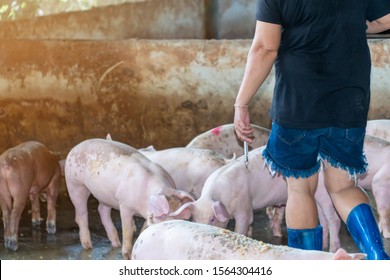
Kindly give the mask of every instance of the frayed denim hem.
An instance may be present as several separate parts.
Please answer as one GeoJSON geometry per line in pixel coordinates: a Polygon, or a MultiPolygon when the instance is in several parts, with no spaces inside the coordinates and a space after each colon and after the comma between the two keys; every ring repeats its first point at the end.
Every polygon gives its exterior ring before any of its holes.
{"type": "Polygon", "coordinates": [[[355,180],[356,181],[359,175],[367,172],[367,166],[368,166],[365,154],[363,154],[363,156],[364,166],[360,169],[352,168],[341,163],[335,160],[326,154],[320,153],[321,160],[324,161],[326,160],[330,165],[336,168],[339,168],[346,171],[349,174],[350,178],[355,180]]]}
{"type": "Polygon", "coordinates": [[[273,160],[271,156],[265,148],[262,153],[263,159],[264,159],[264,163],[268,168],[272,176],[273,176],[278,173],[278,174],[282,174],[285,178],[293,177],[297,179],[300,178],[308,178],[310,177],[319,171],[321,167],[321,161],[317,161],[316,165],[312,168],[308,170],[293,170],[288,168],[284,168],[280,166],[273,160]]]}

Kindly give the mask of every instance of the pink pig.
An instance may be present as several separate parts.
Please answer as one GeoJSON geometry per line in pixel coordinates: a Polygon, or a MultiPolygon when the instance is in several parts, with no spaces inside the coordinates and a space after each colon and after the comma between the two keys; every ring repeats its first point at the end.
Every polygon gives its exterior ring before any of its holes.
{"type": "Polygon", "coordinates": [[[366,135],[365,139],[364,148],[368,164],[368,170],[366,174],[359,177],[358,185],[367,190],[372,190],[375,200],[379,217],[379,227],[382,233],[385,238],[390,238],[390,142],[385,141],[376,137],[366,135]]]}
{"type": "MultiPolygon", "coordinates": [[[[287,188],[285,180],[282,176],[272,176],[264,164],[261,154],[265,146],[249,151],[249,163],[246,169],[243,156],[220,168],[211,174],[204,184],[201,195],[196,201],[185,204],[171,215],[181,215],[181,211],[191,211],[193,222],[212,225],[226,229],[229,219],[235,219],[235,227],[234,231],[244,235],[251,236],[251,225],[253,221],[253,211],[276,205],[282,206],[281,213],[287,200],[287,188]]],[[[325,224],[323,239],[324,238],[323,244],[324,248],[328,247],[328,231],[337,231],[337,233],[331,235],[331,251],[339,250],[340,244],[337,225],[329,224],[325,224]]],[[[317,201],[321,214],[320,219],[325,219],[328,212],[330,198],[326,191],[316,194],[317,201]]],[[[276,228],[273,227],[274,234],[280,231],[280,227],[281,219],[278,219],[279,225],[273,224],[276,228]]],[[[333,206],[330,201],[331,206],[334,212],[333,206]]],[[[330,217],[326,220],[333,220],[330,217]]]]}
{"type": "MultiPolygon", "coordinates": [[[[234,154],[238,157],[243,155],[243,142],[239,140],[235,133],[234,124],[226,124],[214,128],[207,131],[193,138],[190,142],[186,147],[210,149],[225,155],[225,156],[232,157],[234,154]]],[[[255,131],[253,137],[254,135],[254,140],[249,146],[249,150],[257,148],[266,144],[270,133],[270,130],[266,128],[252,124],[255,131]]]]}
{"type": "MultiPolygon", "coordinates": [[[[70,198],[75,208],[76,214],[75,219],[79,227],[81,245],[86,249],[93,248],[88,225],[88,212],[87,205],[88,197],[92,194],[99,202],[98,210],[104,227],[113,247],[119,247],[120,243],[117,231],[111,219],[110,214],[112,208],[119,210],[122,224],[122,254],[124,259],[129,259],[131,253],[135,228],[133,221],[135,215],[145,218],[147,226],[172,218],[170,213],[186,202],[194,200],[187,192],[177,190],[173,180],[169,173],[159,165],[151,161],[132,147],[116,141],[100,139],[91,139],[82,142],[74,147],[67,156],[65,164],[65,178],[70,198]]],[[[179,218],[187,218],[184,216],[175,216],[179,218]]]]}
{"type": "Polygon", "coordinates": [[[39,195],[44,194],[47,202],[47,210],[46,229],[49,234],[54,234],[56,231],[56,203],[60,186],[61,172],[61,166],[58,156],[54,155],[48,148],[41,143],[34,141],[28,141],[5,151],[0,157],[0,203],[3,216],[5,248],[14,251],[18,250],[18,233],[20,218],[29,198],[30,199],[32,211],[32,223],[34,227],[39,226],[41,222],[39,195]]]}
{"type": "Polygon", "coordinates": [[[358,253],[354,254],[348,254],[345,250],[340,249],[335,253],[311,250],[303,250],[280,245],[274,245],[255,240],[240,234],[213,226],[185,221],[176,220],[174,221],[168,221],[151,226],[141,233],[134,245],[131,258],[134,260],[360,260],[365,258],[365,254],[358,253]]]}
{"type": "Polygon", "coordinates": [[[235,159],[235,157],[229,159],[220,153],[207,149],[195,148],[180,147],[176,148],[172,148],[157,151],[151,148],[138,150],[149,159],[156,163],[160,164],[163,168],[169,172],[175,182],[177,189],[183,190],[193,195],[195,199],[200,196],[204,183],[211,173],[235,159]]]}

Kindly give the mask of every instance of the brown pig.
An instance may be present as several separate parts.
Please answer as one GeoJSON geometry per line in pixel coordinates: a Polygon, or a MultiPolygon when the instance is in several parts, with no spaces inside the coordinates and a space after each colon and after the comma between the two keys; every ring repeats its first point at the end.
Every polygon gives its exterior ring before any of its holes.
{"type": "Polygon", "coordinates": [[[39,226],[41,221],[39,195],[45,192],[47,201],[47,212],[46,229],[49,234],[54,234],[56,231],[56,202],[60,186],[61,172],[61,167],[58,157],[51,152],[46,146],[41,143],[34,141],[28,141],[5,151],[0,157],[0,204],[3,216],[4,232],[4,243],[6,248],[13,251],[18,250],[18,232],[20,219],[29,198],[30,199],[32,211],[32,226],[39,226]]]}

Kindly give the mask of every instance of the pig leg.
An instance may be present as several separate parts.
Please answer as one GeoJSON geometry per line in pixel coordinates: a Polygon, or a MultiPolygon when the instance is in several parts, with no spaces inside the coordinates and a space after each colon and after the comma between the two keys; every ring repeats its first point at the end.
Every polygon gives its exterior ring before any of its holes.
{"type": "Polygon", "coordinates": [[[337,250],[341,248],[341,243],[339,233],[341,225],[341,220],[332,205],[332,208],[326,209],[318,207],[319,211],[319,215],[320,223],[323,227],[323,247],[325,250],[329,245],[329,252],[335,253],[337,250]]]}
{"type": "Polygon", "coordinates": [[[266,212],[268,217],[270,221],[270,226],[272,230],[273,234],[273,236],[278,237],[282,237],[282,235],[281,226],[283,221],[285,210],[285,206],[270,206],[266,208],[266,212]]]}
{"type": "Polygon", "coordinates": [[[56,231],[56,204],[58,195],[58,191],[60,186],[60,179],[61,173],[59,172],[54,176],[52,177],[51,181],[50,181],[46,192],[47,196],[47,214],[46,225],[46,229],[49,234],[54,234],[56,231]]]}
{"type": "Polygon", "coordinates": [[[23,212],[26,206],[29,194],[30,184],[30,176],[23,177],[15,173],[9,176],[15,179],[8,182],[9,192],[9,204],[10,208],[9,229],[8,233],[5,239],[5,247],[12,251],[16,251],[18,247],[18,234],[20,219],[23,212]]]}
{"type": "Polygon", "coordinates": [[[119,209],[121,218],[122,228],[122,253],[123,259],[129,260],[131,257],[132,248],[133,244],[133,238],[134,232],[136,229],[134,227],[134,216],[134,212],[129,209],[121,205],[120,204],[119,209]]]}
{"type": "Polygon", "coordinates": [[[248,236],[248,234],[252,234],[252,230],[251,226],[253,222],[253,213],[252,209],[246,209],[246,211],[241,212],[236,215],[235,216],[235,232],[248,236]]]}
{"type": "Polygon", "coordinates": [[[323,229],[323,250],[325,250],[328,248],[329,244],[329,227],[328,222],[325,216],[322,208],[317,204],[319,221],[323,229]]]}
{"type": "Polygon", "coordinates": [[[112,247],[115,248],[120,247],[121,245],[118,235],[117,231],[112,221],[111,216],[111,207],[109,207],[100,203],[98,207],[99,215],[100,215],[101,221],[104,227],[108,237],[111,242],[112,247]]]}
{"type": "Polygon", "coordinates": [[[27,199],[26,197],[22,198],[16,197],[14,200],[13,207],[11,211],[9,227],[10,229],[9,236],[6,238],[5,243],[5,247],[9,249],[9,250],[16,251],[18,247],[18,232],[20,220],[23,211],[26,205],[27,199]]]}
{"type": "Polygon", "coordinates": [[[372,186],[373,195],[375,199],[378,215],[379,213],[379,220],[378,224],[379,228],[382,233],[384,238],[390,238],[390,189],[389,182],[390,178],[381,170],[375,175],[373,179],[372,186]]]}
{"type": "Polygon", "coordinates": [[[87,208],[88,199],[91,193],[84,185],[76,185],[70,182],[67,182],[68,189],[70,198],[75,208],[75,220],[79,227],[80,241],[84,249],[93,249],[89,228],[88,219],[88,206],[87,208]]]}
{"type": "Polygon", "coordinates": [[[4,243],[5,247],[7,243],[6,241],[10,239],[11,235],[10,226],[10,219],[12,206],[11,201],[12,203],[12,198],[9,192],[1,192],[0,201],[1,208],[2,212],[3,225],[4,229],[4,243]]]}
{"type": "Polygon", "coordinates": [[[40,212],[40,208],[39,195],[37,191],[35,191],[39,188],[35,187],[32,187],[32,191],[30,191],[29,198],[31,203],[32,225],[35,228],[39,228],[40,225],[42,220],[40,212]]]}

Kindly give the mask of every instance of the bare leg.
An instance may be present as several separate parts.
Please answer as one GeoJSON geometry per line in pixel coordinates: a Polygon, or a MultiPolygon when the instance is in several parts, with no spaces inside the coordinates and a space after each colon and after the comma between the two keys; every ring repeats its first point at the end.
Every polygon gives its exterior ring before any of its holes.
{"type": "Polygon", "coordinates": [[[367,195],[361,188],[357,187],[354,179],[345,171],[335,167],[328,165],[324,171],[324,179],[325,185],[332,200],[335,208],[339,214],[342,220],[345,222],[351,210],[356,206],[362,203],[366,203],[369,204],[369,200],[367,195]]]}
{"type": "Polygon", "coordinates": [[[385,251],[378,225],[371,208],[367,194],[360,188],[355,186],[355,181],[349,177],[347,173],[333,167],[327,167],[325,174],[325,183],[335,206],[341,218],[346,223],[347,228],[359,250],[367,254],[367,259],[372,260],[385,259],[390,261],[390,258],[385,251]]]}
{"type": "Polygon", "coordinates": [[[318,225],[318,214],[317,205],[314,197],[317,188],[318,172],[312,176],[308,178],[287,178],[288,190],[288,197],[286,205],[286,224],[288,228],[299,229],[316,228],[318,225]]]}

